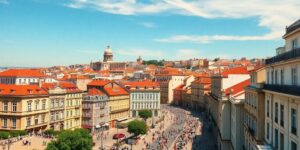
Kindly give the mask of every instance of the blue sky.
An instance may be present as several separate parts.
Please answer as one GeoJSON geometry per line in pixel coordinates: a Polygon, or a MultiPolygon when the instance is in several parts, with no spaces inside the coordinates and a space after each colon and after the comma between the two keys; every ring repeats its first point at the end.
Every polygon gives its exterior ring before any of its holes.
{"type": "MultiPolygon", "coordinates": [[[[284,32],[284,27],[297,19],[297,10],[300,6],[299,2],[291,0],[290,5],[282,5],[279,0],[262,2],[260,7],[245,3],[237,6],[235,0],[224,0],[224,5],[216,0],[190,1],[178,0],[144,0],[140,1],[134,0],[30,0],[23,1],[17,0],[0,0],[0,66],[30,66],[34,67],[86,63],[102,59],[103,50],[107,45],[111,45],[116,61],[133,61],[140,55],[145,59],[156,59],[177,60],[193,58],[213,58],[218,57],[225,58],[256,57],[260,58],[274,55],[277,47],[281,46],[285,43],[281,38],[284,32]],[[282,14],[285,8],[285,14],[292,14],[287,17],[282,14]]],[[[253,4],[257,0],[250,0],[253,4]]]]}

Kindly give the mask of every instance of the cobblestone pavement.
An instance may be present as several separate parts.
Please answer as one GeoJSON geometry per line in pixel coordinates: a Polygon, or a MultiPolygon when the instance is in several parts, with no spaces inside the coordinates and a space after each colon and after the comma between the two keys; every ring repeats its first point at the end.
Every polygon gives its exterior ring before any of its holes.
{"type": "MultiPolygon", "coordinates": [[[[199,118],[199,120],[203,125],[202,129],[196,129],[195,137],[193,141],[188,142],[186,146],[181,149],[186,150],[212,150],[216,149],[216,138],[212,131],[212,124],[203,113],[191,113],[187,110],[171,106],[162,105],[162,116],[164,116],[164,120],[156,124],[155,128],[150,128],[149,132],[145,135],[141,137],[135,145],[132,145],[132,150],[147,150],[146,145],[149,144],[148,148],[152,150],[174,150],[175,139],[179,136],[180,132],[185,126],[185,124],[188,118],[199,118]],[[159,140],[158,137],[162,137],[163,132],[164,136],[168,140],[163,143],[162,140],[159,140]]],[[[46,145],[43,144],[43,141],[49,143],[50,139],[45,138],[36,136],[35,136],[25,138],[32,143],[30,146],[23,146],[22,140],[10,144],[10,150],[42,150],[46,148],[46,145]]],[[[115,129],[115,128],[103,132],[103,138],[102,142],[103,146],[106,150],[109,150],[116,141],[112,139],[112,136],[117,133],[124,133],[127,137],[130,136],[126,129],[115,129]]],[[[98,150],[101,146],[101,140],[96,134],[92,136],[95,143],[93,150],[98,150]]],[[[122,148],[126,147],[126,148],[130,149],[131,145],[126,144],[122,146],[122,148]]],[[[8,149],[7,145],[4,147],[0,145],[0,149],[6,150],[8,149]]],[[[153,119],[148,119],[148,125],[151,125],[151,120],[153,119]]]]}

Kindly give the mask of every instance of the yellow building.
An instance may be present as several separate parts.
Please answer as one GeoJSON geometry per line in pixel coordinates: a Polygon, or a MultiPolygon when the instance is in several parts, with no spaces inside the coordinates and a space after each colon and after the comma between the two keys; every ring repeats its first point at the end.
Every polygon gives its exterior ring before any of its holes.
{"type": "Polygon", "coordinates": [[[0,115],[1,123],[0,130],[25,130],[32,133],[39,133],[43,131],[48,128],[49,119],[49,109],[48,105],[49,99],[48,93],[44,90],[36,85],[8,85],[0,84],[0,115]]]}
{"type": "Polygon", "coordinates": [[[77,88],[73,83],[67,82],[60,82],[57,84],[51,83],[47,83],[43,84],[43,88],[49,90],[49,94],[50,115],[50,122],[49,124],[51,129],[57,130],[70,129],[81,128],[82,100],[82,91],[77,88]]]}
{"type": "Polygon", "coordinates": [[[103,92],[107,95],[109,99],[108,102],[110,113],[109,115],[110,121],[109,120],[110,127],[114,128],[118,122],[120,122],[128,119],[129,115],[129,108],[130,110],[129,103],[129,94],[126,90],[121,87],[116,83],[112,81],[104,80],[94,80],[88,84],[88,89],[93,88],[95,88],[103,92]]]}

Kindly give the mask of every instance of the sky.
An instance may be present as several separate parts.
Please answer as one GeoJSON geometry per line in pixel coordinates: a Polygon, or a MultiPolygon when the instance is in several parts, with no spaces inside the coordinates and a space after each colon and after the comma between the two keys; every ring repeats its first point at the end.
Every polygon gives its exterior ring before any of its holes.
{"type": "Polygon", "coordinates": [[[263,58],[275,55],[275,48],[284,45],[283,35],[286,27],[300,18],[299,14],[300,0],[248,0],[244,2],[237,0],[0,0],[0,66],[39,67],[48,66],[78,64],[87,64],[93,61],[102,60],[103,52],[107,45],[111,46],[115,61],[134,61],[140,56],[144,59],[186,60],[196,58],[207,58],[212,59],[217,57],[230,59],[243,57],[252,58],[263,58]]]}

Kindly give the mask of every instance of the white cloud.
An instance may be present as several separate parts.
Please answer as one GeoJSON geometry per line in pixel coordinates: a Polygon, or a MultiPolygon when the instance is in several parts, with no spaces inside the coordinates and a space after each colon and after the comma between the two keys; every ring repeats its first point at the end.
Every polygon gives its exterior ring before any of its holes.
{"type": "Polygon", "coordinates": [[[0,0],[0,4],[8,4],[9,3],[8,0],[0,0]]]}
{"type": "Polygon", "coordinates": [[[156,28],[157,27],[155,23],[151,22],[144,22],[140,23],[141,25],[147,28],[156,28]]]}
{"type": "Polygon", "coordinates": [[[227,35],[180,35],[171,37],[164,39],[159,39],[156,41],[165,42],[196,42],[204,43],[221,40],[267,40],[278,39],[283,35],[285,26],[290,24],[299,18],[300,0],[249,0],[245,1],[235,0],[150,0],[146,3],[136,0],[71,0],[73,1],[66,6],[73,8],[92,8],[102,12],[125,15],[137,15],[150,14],[167,13],[183,15],[197,16],[210,19],[221,18],[238,18],[259,17],[259,26],[267,28],[271,31],[264,35],[249,36],[227,35]]]}
{"type": "Polygon", "coordinates": [[[213,41],[242,41],[261,40],[272,40],[278,38],[272,34],[274,33],[271,34],[268,34],[260,36],[238,36],[220,35],[214,35],[210,36],[206,35],[202,36],[196,35],[178,35],[167,38],[161,39],[155,39],[155,41],[160,42],[174,43],[179,42],[184,42],[203,43],[209,43],[213,41]]]}

